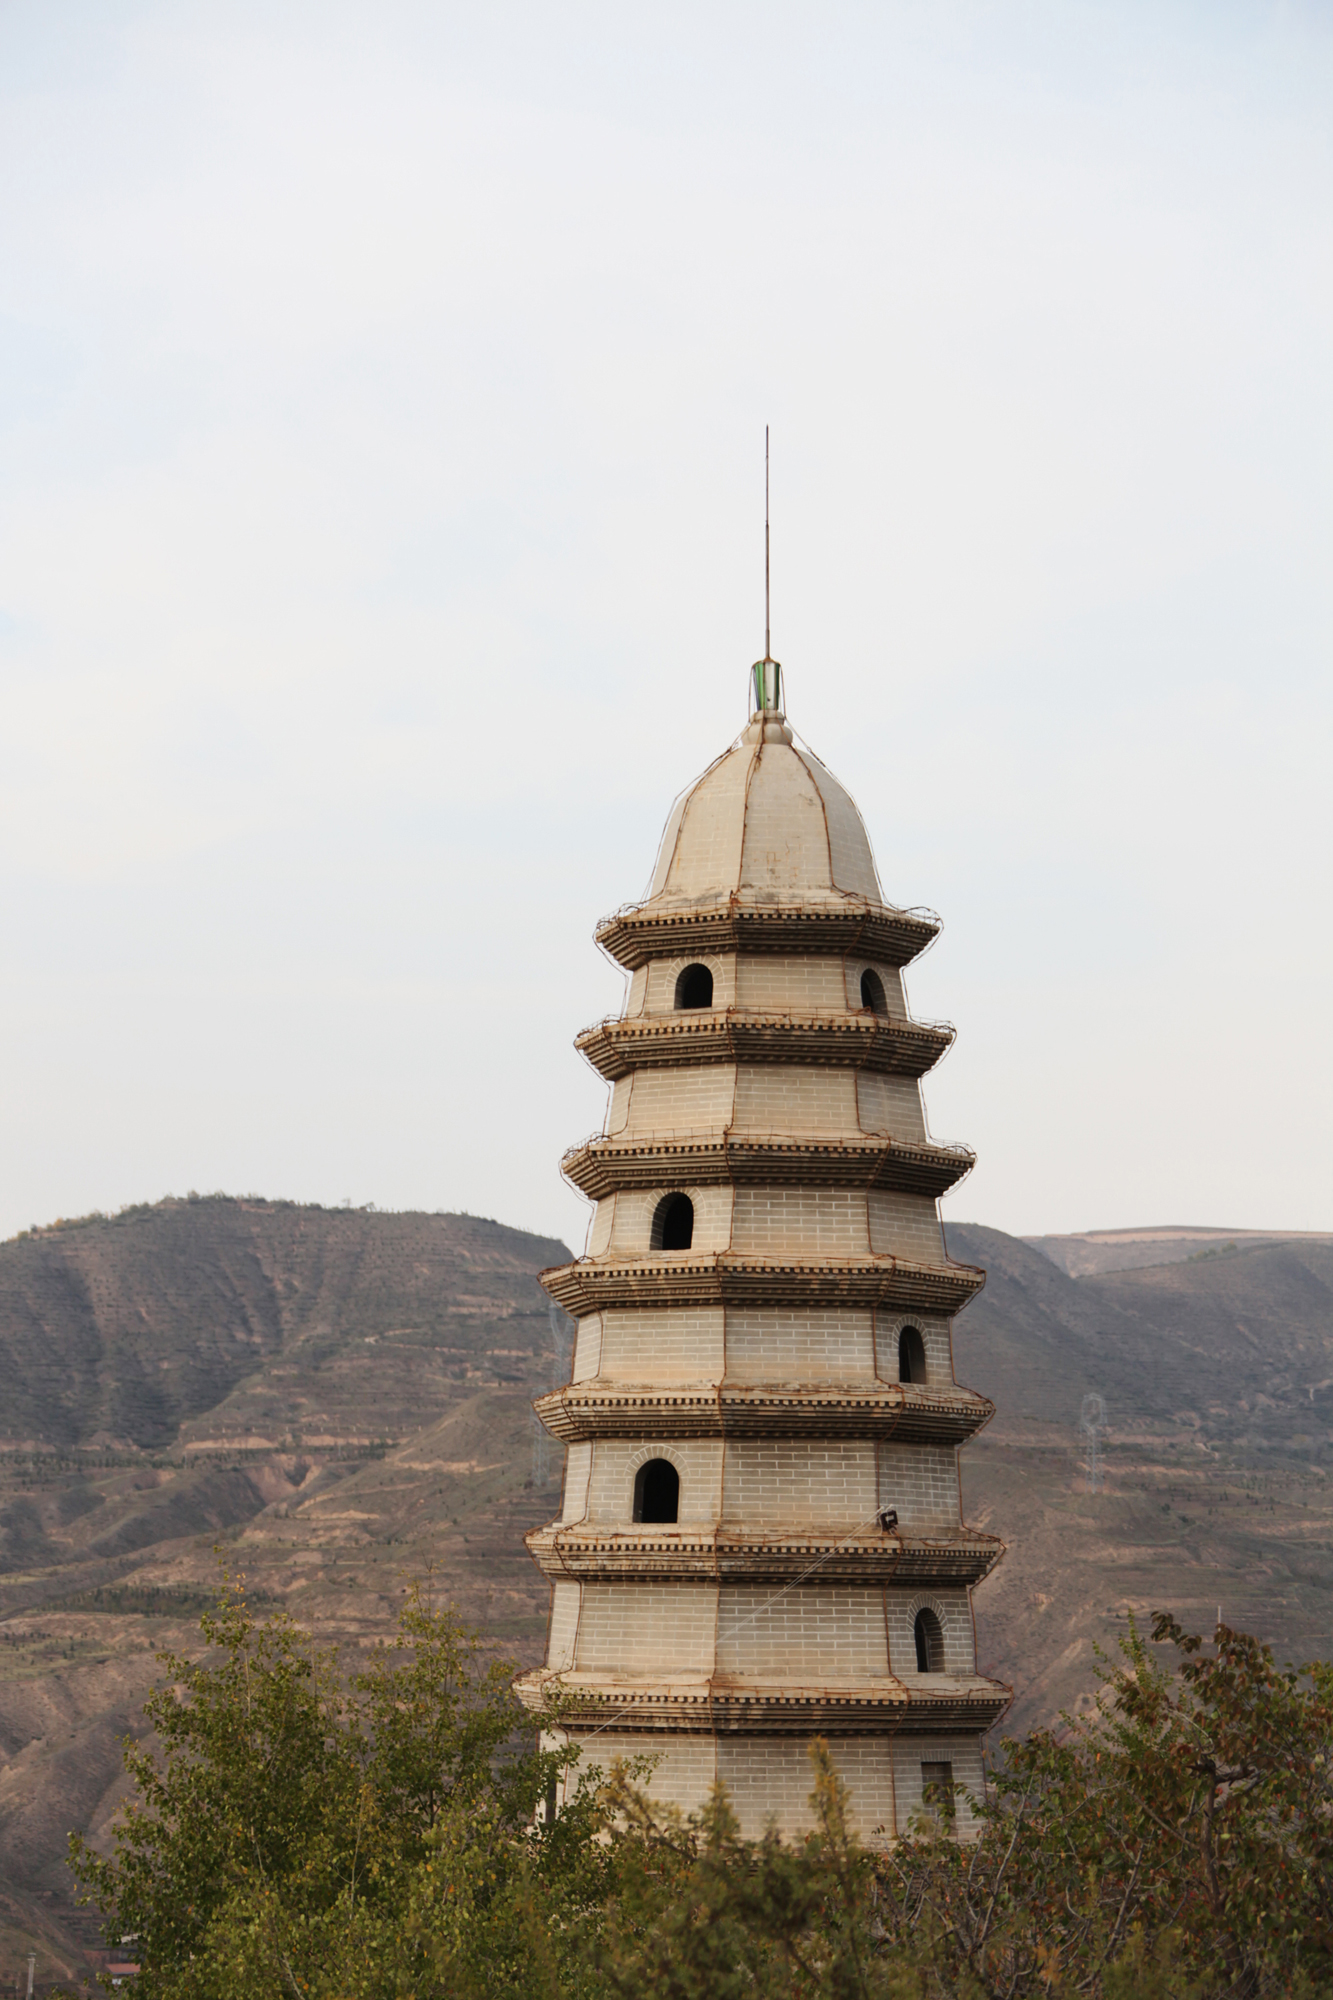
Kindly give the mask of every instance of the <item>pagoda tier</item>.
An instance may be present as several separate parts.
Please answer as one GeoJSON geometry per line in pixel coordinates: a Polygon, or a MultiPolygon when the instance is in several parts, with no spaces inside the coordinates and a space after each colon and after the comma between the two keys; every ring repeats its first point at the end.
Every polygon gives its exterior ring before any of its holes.
{"type": "Polygon", "coordinates": [[[575,1046],[608,1082],[615,1082],[644,1068],[737,1062],[821,1065],[917,1078],[929,1071],[953,1043],[954,1031],[950,1025],[889,1019],[872,1013],[785,1016],[731,1009],[636,1020],[612,1019],[594,1024],[577,1036],[575,1046]]]}
{"type": "MultiPolygon", "coordinates": [[[[950,1323],[985,1280],[947,1257],[935,1200],[970,1170],[973,1155],[928,1136],[917,1081],[950,1046],[953,1029],[911,1020],[899,971],[936,937],[937,919],[885,903],[856,806],[772,709],[761,709],[737,743],[675,806],[647,898],[601,924],[597,941],[631,973],[623,1015],[583,1031],[577,1046],[613,1088],[604,1130],[565,1155],[564,1173],[595,1205],[584,1256],[541,1275],[548,1293],[579,1322],[570,1380],[534,1405],[546,1429],[568,1446],[561,1517],[527,1537],[531,1554],[553,1586],[546,1664],[515,1682],[553,1744],[572,1737],[598,1762],[654,1739],[654,1793],[688,1809],[724,1781],[747,1832],[772,1820],[792,1836],[809,1826],[809,1740],[824,1735],[851,1790],[853,1823],[871,1840],[902,1834],[940,1770],[979,1792],[981,1736],[1004,1709],[1008,1691],[977,1673],[970,1593],[1004,1551],[961,1520],[957,1451],[993,1414],[989,1401],[954,1382],[950,1323]]],[[[976,1828],[966,1796],[955,1823],[964,1838],[976,1828]]]]}
{"type": "Polygon", "coordinates": [[[790,1436],[844,1436],[946,1445],[959,1445],[980,1430],[993,1414],[995,1405],[971,1391],[952,1385],[940,1388],[884,1383],[873,1387],[803,1383],[799,1388],[701,1382],[649,1386],[617,1382],[569,1385],[537,1399],[533,1407],[549,1432],[566,1443],[601,1437],[637,1437],[647,1428],[658,1437],[790,1436]]]}

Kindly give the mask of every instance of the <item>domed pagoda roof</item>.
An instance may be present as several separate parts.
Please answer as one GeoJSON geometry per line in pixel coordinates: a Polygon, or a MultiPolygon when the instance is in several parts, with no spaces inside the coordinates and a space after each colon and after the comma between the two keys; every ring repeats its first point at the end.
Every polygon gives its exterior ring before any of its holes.
{"type": "Polygon", "coordinates": [[[639,907],[647,915],[733,899],[744,903],[879,907],[883,900],[868,836],[854,800],[811,751],[797,746],[782,713],[772,709],[755,714],[737,742],[676,800],[666,827],[647,898],[639,907]]]}

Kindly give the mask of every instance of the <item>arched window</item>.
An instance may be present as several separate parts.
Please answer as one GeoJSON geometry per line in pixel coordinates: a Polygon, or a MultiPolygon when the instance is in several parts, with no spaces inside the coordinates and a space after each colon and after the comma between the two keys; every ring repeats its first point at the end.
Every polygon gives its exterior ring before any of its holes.
{"type": "Polygon", "coordinates": [[[884,986],[877,972],[872,969],[867,969],[862,972],[860,981],[861,1007],[873,1010],[876,1014],[887,1015],[888,1011],[884,986]]]}
{"type": "Polygon", "coordinates": [[[900,1383],[913,1384],[924,1384],[926,1377],[926,1366],[924,1344],[920,1331],[914,1326],[902,1327],[899,1335],[898,1354],[898,1375],[900,1383]]]}
{"type": "Polygon", "coordinates": [[[714,982],[711,970],[703,964],[693,964],[684,968],[677,979],[675,993],[675,1006],[677,1010],[711,1008],[713,1001],[714,982]]]}
{"type": "Polygon", "coordinates": [[[679,1476],[675,1467],[666,1459],[657,1458],[647,1461],[637,1472],[634,1485],[633,1520],[644,1523],[677,1523],[679,1511],[679,1476]]]}
{"type": "Polygon", "coordinates": [[[654,1216],[651,1234],[651,1248],[663,1250],[686,1250],[692,1246],[694,1211],[690,1198],[682,1194],[669,1194],[658,1203],[654,1216]]]}
{"type": "Polygon", "coordinates": [[[944,1672],[943,1634],[938,1617],[930,1608],[922,1608],[916,1615],[914,1623],[914,1637],[917,1671],[923,1674],[944,1672]]]}

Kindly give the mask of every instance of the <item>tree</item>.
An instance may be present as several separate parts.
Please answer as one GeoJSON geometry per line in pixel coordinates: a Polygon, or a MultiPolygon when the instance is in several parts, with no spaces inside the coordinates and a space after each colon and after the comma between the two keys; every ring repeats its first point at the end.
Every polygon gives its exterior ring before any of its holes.
{"type": "Polygon", "coordinates": [[[1333,1668],[1278,1669],[1267,1646],[1219,1624],[1212,1653],[1164,1612],[1153,1619],[1152,1643],[1176,1651],[1179,1664],[1156,1659],[1132,1624],[1119,1664],[1104,1671],[1103,1700],[1091,1720],[1004,1744],[1004,1759],[982,1812],[983,1836],[970,1852],[927,1837],[907,1843],[889,1858],[884,1871],[890,1939],[928,1943],[939,1994],[1003,1995],[1151,1993],[1233,1995],[1323,1993],[1333,1984],[1333,1668]]]}
{"type": "Polygon", "coordinates": [[[335,1648],[317,1648],[285,1614],[258,1623],[239,1584],[229,1579],[200,1625],[213,1654],[202,1660],[163,1654],[167,1679],[144,1707],[160,1750],[127,1743],[124,1761],[136,1789],[105,1858],[74,1836],[71,1864],[114,1935],[135,1935],[141,2000],[241,2000],[248,1994],[343,1995],[468,1991],[465,1960],[508,1936],[543,1877],[558,1874],[569,1906],[598,1895],[600,1856],[590,1839],[592,1804],[580,1797],[554,1829],[541,1826],[534,1808],[569,1755],[532,1751],[530,1725],[510,1693],[511,1663],[492,1659],[449,1611],[432,1609],[419,1588],[410,1590],[396,1637],[360,1671],[345,1678],[335,1648]],[[436,1885],[446,1880],[473,1913],[467,1926],[441,1925],[436,1885]]]}
{"type": "Polygon", "coordinates": [[[813,1830],[801,1841],[744,1837],[722,1787],[691,1816],[651,1800],[651,1757],[587,1771],[553,1825],[537,1810],[552,1776],[577,1753],[537,1753],[501,1663],[451,1616],[409,1592],[397,1637],[352,1676],[284,1616],[260,1625],[231,1584],[201,1624],[212,1651],[203,1661],[164,1655],[169,1680],[146,1705],[160,1748],[126,1747],[136,1791],[107,1858],[74,1841],[76,1868],[116,1934],[137,1933],[142,2000],[585,2000],[650,1993],[663,2000],[910,2000],[1253,2000],[1333,1991],[1333,1666],[1280,1670],[1259,1642],[1219,1625],[1211,1649],[1163,1613],[1147,1641],[1132,1626],[1093,1718],[1006,1744],[972,1846],[959,1846],[933,1817],[886,1855],[864,1849],[849,1832],[846,1796],[823,1743],[813,1746],[813,1830]]]}

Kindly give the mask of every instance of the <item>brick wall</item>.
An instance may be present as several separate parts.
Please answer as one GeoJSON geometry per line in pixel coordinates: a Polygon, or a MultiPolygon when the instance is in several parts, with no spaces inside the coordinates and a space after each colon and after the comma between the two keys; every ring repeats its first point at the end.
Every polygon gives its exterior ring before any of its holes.
{"type": "Polygon", "coordinates": [[[777,1257],[788,1256],[803,1259],[865,1257],[870,1247],[867,1219],[867,1196],[859,1191],[833,1188],[798,1189],[738,1187],[735,1194],[732,1246],[739,1256],[777,1257]]]}
{"type": "Polygon", "coordinates": [[[625,1136],[677,1136],[689,1133],[722,1132],[732,1121],[736,1082],[735,1065],[715,1064],[691,1068],[645,1069],[634,1073],[625,1136]]]}
{"type": "Polygon", "coordinates": [[[956,1448],[889,1442],[879,1445],[880,1468],[879,1477],[880,1506],[896,1508],[902,1528],[912,1534],[957,1529],[961,1517],[956,1448]]]}
{"type": "Polygon", "coordinates": [[[854,1138],[859,1130],[855,1072],[849,1070],[806,1068],[790,1065],[742,1065],[738,1068],[732,1129],[739,1134],[774,1135],[817,1134],[835,1138],[854,1138]]]}
{"type": "Polygon", "coordinates": [[[638,1383],[677,1381],[721,1380],[724,1350],[724,1309],[719,1306],[689,1309],[612,1310],[604,1314],[605,1328],[600,1345],[600,1372],[603,1378],[638,1383]]]}
{"type": "Polygon", "coordinates": [[[690,1664],[697,1669],[825,1685],[892,1675],[912,1687],[929,1687],[937,1676],[918,1672],[914,1633],[915,1616],[925,1607],[934,1612],[942,1631],[944,1675],[967,1677],[976,1672],[972,1613],[965,1587],[924,1590],[893,1586],[807,1583],[789,1591],[774,1585],[681,1583],[619,1584],[559,1582],[554,1585],[547,1662],[553,1668],[621,1664],[649,1672],[681,1665],[674,1653],[659,1650],[651,1631],[622,1639],[634,1657],[603,1657],[608,1646],[623,1644],[607,1608],[621,1598],[638,1615],[683,1620],[690,1632],[690,1664]],[[698,1637],[700,1591],[711,1592],[717,1616],[705,1644],[698,1637]],[[600,1650],[596,1661],[584,1645],[600,1650]]]}
{"type": "Polygon", "coordinates": [[[586,1513],[589,1481],[591,1474],[593,1446],[588,1441],[569,1445],[566,1453],[561,1522],[568,1523],[583,1519],[586,1513]]]}
{"type": "MultiPolygon", "coordinates": [[[[869,1311],[767,1308],[750,1310],[730,1309],[726,1313],[726,1379],[740,1383],[779,1382],[861,1383],[874,1378],[873,1316],[869,1311]]],[[[896,1339],[893,1359],[896,1379],[896,1339]]]]}
{"type": "Polygon", "coordinates": [[[890,1383],[898,1381],[900,1329],[910,1324],[922,1335],[928,1384],[948,1384],[953,1380],[949,1321],[918,1313],[872,1314],[869,1310],[802,1308],[725,1308],[717,1307],[610,1310],[581,1320],[576,1336],[571,1380],[579,1384],[593,1378],[630,1383],[722,1381],[740,1384],[810,1384],[859,1386],[875,1379],[890,1383]]]}
{"type": "Polygon", "coordinates": [[[865,1133],[887,1135],[902,1143],[921,1143],[927,1138],[919,1083],[914,1078],[863,1073],[856,1077],[857,1110],[860,1128],[865,1133]]]}
{"type": "Polygon", "coordinates": [[[829,1686],[842,1677],[885,1676],[890,1668],[882,1586],[820,1585],[812,1583],[783,1593],[772,1586],[724,1585],[718,1607],[717,1662],[718,1671],[786,1678],[829,1686]]]}
{"type": "MultiPolygon", "coordinates": [[[[599,1201],[590,1238],[590,1255],[603,1255],[608,1249],[616,1255],[639,1257],[650,1255],[653,1216],[665,1190],[629,1190],[599,1201]]],[[[733,1188],[726,1186],[695,1187],[684,1181],[676,1186],[690,1197],[694,1210],[694,1228],[690,1252],[651,1252],[653,1256],[687,1258],[701,1253],[714,1254],[729,1248],[732,1236],[733,1188]]]]}
{"type": "MultiPolygon", "coordinates": [[[[717,1769],[737,1811],[743,1835],[753,1838],[762,1834],[769,1819],[776,1818],[789,1839],[798,1838],[816,1824],[809,1798],[816,1783],[807,1738],[725,1738],[718,1744],[717,1769]]],[[[832,1739],[829,1744],[832,1762],[851,1792],[850,1814],[854,1830],[870,1843],[892,1838],[895,1830],[893,1745],[886,1737],[832,1739]]]]}
{"type": "Polygon", "coordinates": [[[845,1012],[849,1004],[842,958],[821,958],[804,955],[771,955],[741,956],[736,965],[736,1005],[747,1011],[805,1014],[845,1012]]]}
{"type": "Polygon", "coordinates": [[[944,1262],[945,1252],[936,1204],[929,1197],[876,1190],[867,1197],[870,1247],[878,1254],[893,1254],[930,1263],[944,1262]]]}
{"type": "Polygon", "coordinates": [[[576,1636],[579,1616],[581,1587],[578,1583],[558,1582],[553,1587],[548,1637],[547,1665],[553,1669],[566,1670],[574,1665],[576,1636]]]}
{"type": "Polygon", "coordinates": [[[726,1521],[776,1529],[792,1524],[837,1525],[845,1533],[861,1522],[872,1522],[878,1507],[875,1446],[872,1442],[739,1438],[727,1440],[723,1508],[726,1521]]]}
{"type": "Polygon", "coordinates": [[[799,755],[813,775],[822,801],[830,856],[830,873],[833,886],[848,894],[863,896],[875,903],[883,899],[866,830],[853,800],[837,780],[808,749],[802,749],[799,755]]]}
{"type": "Polygon", "coordinates": [[[718,1586],[705,1582],[603,1584],[591,1582],[582,1585],[583,1601],[578,1623],[576,1662],[579,1669],[619,1669],[642,1674],[705,1673],[711,1671],[715,1645],[718,1586]]]}
{"type": "MultiPolygon", "coordinates": [[[[717,1743],[708,1736],[666,1736],[619,1733],[613,1727],[574,1738],[582,1752],[561,1789],[560,1799],[572,1794],[582,1777],[596,1769],[608,1775],[616,1762],[650,1758],[654,1768],[635,1782],[651,1799],[674,1804],[687,1814],[704,1806],[717,1776],[717,1743]]],[[[557,1734],[542,1738],[542,1748],[559,1748],[564,1739],[557,1734]]]]}
{"type": "Polygon", "coordinates": [[[698,897],[734,887],[739,877],[747,784],[754,749],[747,744],[726,753],[713,768],[704,787],[694,789],[687,798],[674,841],[669,827],[662,846],[667,868],[660,870],[661,892],[672,898],[698,897]]]}
{"type": "Polygon", "coordinates": [[[579,1322],[576,1331],[570,1380],[574,1383],[586,1381],[596,1376],[600,1371],[603,1347],[604,1318],[603,1314],[593,1314],[579,1322]]]}
{"type": "Polygon", "coordinates": [[[702,963],[712,973],[714,982],[713,1009],[725,1009],[736,1005],[736,954],[704,952],[691,956],[682,956],[653,960],[643,971],[644,985],[642,1014],[658,1015],[674,1011],[676,988],[680,973],[688,966],[702,963]]]}

